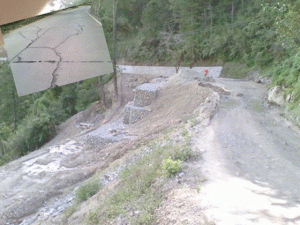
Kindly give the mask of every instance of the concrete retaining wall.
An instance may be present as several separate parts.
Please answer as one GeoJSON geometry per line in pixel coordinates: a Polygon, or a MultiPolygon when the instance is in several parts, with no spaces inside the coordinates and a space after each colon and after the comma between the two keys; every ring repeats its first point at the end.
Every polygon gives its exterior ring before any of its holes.
{"type": "MultiPolygon", "coordinates": [[[[136,74],[140,74],[155,75],[169,77],[175,75],[176,73],[175,67],[165,67],[145,66],[134,66],[118,65],[118,66],[122,71],[123,73],[136,74]]],[[[204,71],[206,68],[209,72],[207,76],[215,78],[219,77],[221,73],[222,67],[195,67],[191,68],[187,67],[179,67],[179,72],[182,76],[186,77],[190,77],[192,78],[196,76],[197,77],[202,76],[204,75],[204,71]]]]}

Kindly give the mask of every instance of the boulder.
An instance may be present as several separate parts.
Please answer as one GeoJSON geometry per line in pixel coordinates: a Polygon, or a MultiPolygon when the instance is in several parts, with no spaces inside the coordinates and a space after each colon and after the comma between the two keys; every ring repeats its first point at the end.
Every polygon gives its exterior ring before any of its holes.
{"type": "Polygon", "coordinates": [[[287,103],[288,102],[292,102],[290,103],[294,102],[294,96],[295,92],[293,90],[293,92],[288,94],[286,98],[287,103]]]}
{"type": "Polygon", "coordinates": [[[274,103],[281,106],[285,104],[284,91],[278,86],[274,86],[276,87],[271,88],[268,93],[268,101],[272,103],[274,103]]]}

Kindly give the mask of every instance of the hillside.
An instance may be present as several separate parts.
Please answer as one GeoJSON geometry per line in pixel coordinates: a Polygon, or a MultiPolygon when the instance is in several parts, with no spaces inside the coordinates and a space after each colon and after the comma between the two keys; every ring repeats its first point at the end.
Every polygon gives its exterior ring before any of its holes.
{"type": "MultiPolygon", "coordinates": [[[[119,63],[118,85],[120,96],[114,96],[112,75],[103,76],[104,92],[99,94],[101,79],[95,78],[19,98],[17,96],[8,62],[1,62],[0,73],[0,179],[0,224],[36,225],[41,224],[117,224],[201,225],[254,224],[268,225],[281,224],[300,225],[300,191],[299,128],[300,122],[299,43],[298,39],[300,0],[281,0],[276,2],[265,0],[254,1],[139,0],[119,1],[118,25],[119,63]],[[157,91],[149,106],[140,106],[134,101],[138,93],[148,101],[153,90],[157,91]],[[120,64],[145,66],[138,69],[120,64]],[[208,76],[204,75],[204,68],[209,68],[208,76]],[[149,65],[170,67],[158,67],[149,69],[149,65]]],[[[95,0],[92,5],[92,12],[101,18],[111,53],[112,51],[112,18],[113,0],[95,0]]]]}
{"type": "MultiPolygon", "coordinates": [[[[119,60],[128,64],[140,65],[199,66],[219,65],[223,67],[223,76],[235,78],[271,78],[272,82],[270,86],[277,86],[282,93],[284,99],[287,99],[287,109],[286,116],[299,125],[299,106],[300,92],[298,67],[299,63],[299,20],[300,0],[282,0],[276,1],[264,0],[256,1],[234,0],[219,1],[173,0],[128,0],[119,2],[118,7],[119,60]]],[[[94,0],[92,7],[92,11],[95,15],[99,15],[103,24],[109,46],[112,50],[112,18],[113,1],[105,0],[94,0]]]]}
{"type": "Polygon", "coordinates": [[[299,139],[299,129],[281,117],[282,109],[268,104],[266,85],[250,81],[242,81],[220,78],[206,82],[202,75],[188,70],[184,73],[179,73],[169,77],[123,74],[125,100],[132,101],[134,96],[133,89],[144,83],[153,83],[159,87],[158,97],[150,104],[151,112],[135,124],[124,124],[122,120],[127,111],[116,101],[111,109],[103,113],[98,102],[90,108],[76,115],[62,124],[57,137],[40,149],[12,162],[1,168],[0,173],[1,178],[0,191],[1,206],[0,222],[12,224],[147,224],[221,224],[235,223],[246,224],[298,224],[300,194],[298,187],[300,174],[298,153],[299,139]]]}

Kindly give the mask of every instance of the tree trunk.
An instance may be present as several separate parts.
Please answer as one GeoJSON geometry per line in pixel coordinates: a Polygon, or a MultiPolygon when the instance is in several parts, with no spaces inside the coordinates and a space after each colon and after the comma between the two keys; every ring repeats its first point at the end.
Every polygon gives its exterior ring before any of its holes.
{"type": "Polygon", "coordinates": [[[104,88],[103,80],[103,76],[101,76],[98,78],[99,92],[99,96],[101,100],[101,102],[105,107],[106,108],[107,108],[106,99],[104,88]]]}
{"type": "Polygon", "coordinates": [[[211,18],[210,25],[210,37],[212,37],[212,33],[213,19],[212,9],[212,5],[210,3],[209,7],[210,5],[210,18],[211,16],[210,20],[211,18]]]}
{"type": "Polygon", "coordinates": [[[231,18],[231,26],[233,26],[233,22],[234,12],[234,6],[235,0],[232,1],[232,5],[231,18]]]}
{"type": "Polygon", "coordinates": [[[204,19],[205,27],[207,27],[207,19],[206,8],[204,11],[204,19]]]}
{"type": "Polygon", "coordinates": [[[113,31],[114,49],[113,65],[114,73],[114,88],[115,96],[118,97],[118,93],[117,78],[117,74],[116,61],[118,52],[117,37],[117,20],[118,4],[118,0],[114,0],[113,18],[113,31]]]}
{"type": "Polygon", "coordinates": [[[14,106],[13,115],[14,131],[15,133],[17,129],[17,102],[15,90],[13,88],[12,96],[13,94],[12,98],[13,96],[13,106],[14,104],[13,108],[14,106]]]}

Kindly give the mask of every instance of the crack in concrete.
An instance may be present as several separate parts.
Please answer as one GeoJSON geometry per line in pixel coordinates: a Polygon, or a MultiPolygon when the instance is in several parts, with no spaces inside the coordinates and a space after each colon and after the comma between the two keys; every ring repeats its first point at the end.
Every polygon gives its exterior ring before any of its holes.
{"type": "MultiPolygon", "coordinates": [[[[30,60],[26,61],[27,60],[23,61],[19,60],[15,62],[12,63],[44,63],[42,62],[51,63],[59,62],[64,63],[110,63],[112,62],[98,61],[61,61],[49,60],[41,61],[43,60],[35,61],[30,60]]],[[[22,58],[20,57],[19,57],[20,59],[22,58]]]]}
{"type": "Polygon", "coordinates": [[[60,67],[60,63],[62,60],[62,58],[59,53],[57,53],[55,49],[53,49],[55,53],[60,59],[58,63],[57,64],[57,65],[52,74],[52,81],[51,81],[49,89],[52,88],[57,87],[56,82],[57,82],[58,74],[56,74],[56,72],[59,68],[60,67]]]}
{"type": "MultiPolygon", "coordinates": [[[[77,36],[83,32],[83,25],[82,27],[79,23],[78,26],[81,29],[76,29],[77,33],[75,34],[70,35],[67,37],[60,43],[55,47],[54,48],[48,47],[30,47],[33,43],[55,26],[58,23],[62,21],[58,21],[55,25],[51,27],[47,30],[41,35],[37,34],[43,29],[40,29],[38,26],[38,31],[36,32],[37,38],[33,40],[32,39],[30,44],[29,44],[20,52],[13,58],[9,61],[11,62],[17,57],[18,59],[19,60],[13,63],[30,63],[43,62],[41,61],[21,61],[21,57],[19,55],[29,48],[45,48],[53,50],[55,54],[59,57],[59,60],[56,67],[52,73],[52,78],[49,89],[57,86],[56,84],[58,76],[58,74],[56,74],[57,70],[60,68],[60,64],[62,61],[62,56],[61,58],[60,53],[57,52],[56,49],[57,48],[63,44],[70,38],[74,36],[77,36]]],[[[20,31],[19,33],[22,37],[26,39],[26,38],[20,31]]],[[[57,61],[48,60],[49,63],[54,63],[57,61]]]]}
{"type": "Polygon", "coordinates": [[[42,30],[40,27],[32,25],[32,26],[37,28],[38,30],[36,34],[38,38],[40,37],[39,34],[40,30],[41,32],[42,30]]]}
{"type": "Polygon", "coordinates": [[[37,38],[32,40],[33,39],[29,39],[21,32],[23,31],[18,31],[19,35],[25,39],[31,41],[31,43],[29,44],[31,44],[37,39],[40,37],[39,34],[39,33],[42,29],[41,28],[37,26],[32,25],[29,27],[34,27],[38,29],[36,32],[36,34],[37,38]]]}
{"type": "MultiPolygon", "coordinates": [[[[44,62],[49,63],[57,63],[56,67],[52,73],[52,78],[49,89],[57,86],[56,84],[58,77],[57,71],[60,69],[60,64],[63,63],[106,63],[103,61],[77,61],[79,62],[73,61],[64,61],[56,49],[62,45],[70,39],[71,37],[80,35],[83,32],[84,28],[83,30],[84,25],[77,23],[78,28],[74,27],[74,28],[77,32],[66,37],[63,41],[53,48],[49,47],[30,47],[32,44],[45,34],[63,20],[59,20],[52,26],[40,35],[39,33],[43,30],[40,27],[36,26],[38,29],[36,33],[37,38],[30,40],[31,42],[21,51],[8,62],[12,62],[14,60],[18,57],[18,60],[12,63],[40,63],[44,62]],[[43,60],[36,61],[32,60],[26,61],[27,60],[21,61],[21,57],[19,55],[29,48],[45,48],[50,49],[59,57],[59,61],[51,60],[41,61],[43,60]]],[[[24,38],[28,40],[21,32],[18,33],[24,38]]],[[[111,63],[111,61],[107,61],[107,63],[111,63]]],[[[71,27],[69,26],[65,26],[69,28],[71,27]]]]}
{"type": "Polygon", "coordinates": [[[77,32],[78,33],[70,35],[67,37],[59,44],[54,48],[52,49],[55,53],[60,59],[57,65],[57,66],[53,72],[52,75],[53,76],[49,89],[52,88],[57,87],[56,82],[57,82],[58,74],[56,74],[56,72],[60,67],[60,63],[62,62],[62,58],[58,52],[56,51],[56,47],[57,48],[63,44],[70,38],[74,36],[77,36],[83,32],[83,27],[78,24],[78,25],[80,29],[81,30],[77,30],[76,28],[77,32]]]}
{"type": "Polygon", "coordinates": [[[53,48],[56,49],[57,48],[66,42],[70,37],[77,36],[83,32],[83,27],[82,26],[78,24],[78,26],[80,29],[81,30],[74,29],[78,32],[76,34],[70,35],[66,38],[59,44],[55,47],[53,48]]]}
{"type": "Polygon", "coordinates": [[[34,40],[26,38],[22,33],[20,30],[19,32],[18,32],[20,36],[24,38],[26,40],[27,40],[31,41],[30,45],[33,41],[34,40]]]}
{"type": "Polygon", "coordinates": [[[41,61],[22,61],[12,62],[15,63],[45,63],[43,62],[50,63],[54,63],[57,61],[53,60],[48,60],[44,61],[40,60],[41,61]]]}
{"type": "Polygon", "coordinates": [[[51,27],[47,30],[40,36],[37,34],[41,31],[40,27],[36,34],[37,36],[37,38],[35,39],[30,43],[21,51],[15,56],[10,60],[9,59],[10,64],[16,57],[19,57],[19,55],[29,48],[33,43],[46,33],[51,29],[59,22],[61,21],[58,21],[55,25],[51,27]]]}

